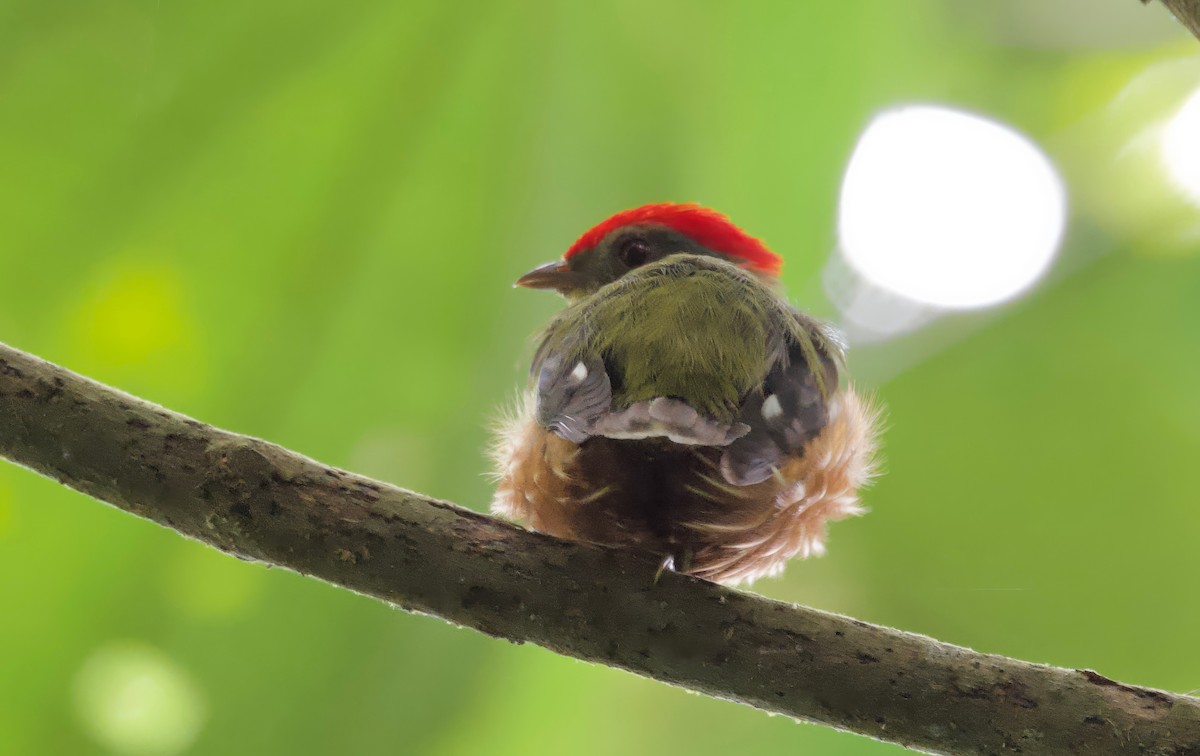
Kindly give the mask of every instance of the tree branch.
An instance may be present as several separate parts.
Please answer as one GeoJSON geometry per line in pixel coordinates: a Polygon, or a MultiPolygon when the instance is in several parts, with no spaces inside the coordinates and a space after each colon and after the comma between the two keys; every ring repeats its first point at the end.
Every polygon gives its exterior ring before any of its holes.
{"type": "Polygon", "coordinates": [[[905,632],[731,590],[673,573],[654,580],[656,565],[636,555],[560,541],[421,495],[323,465],[269,443],[217,429],[102,385],[0,344],[0,454],[79,491],[235,555],[279,565],[373,597],[516,642],[533,642],[559,653],[623,669],[714,696],[937,753],[990,754],[1002,752],[1200,754],[1200,700],[1115,682],[1091,671],[1055,668],[973,651],[905,632]]]}
{"type": "MultiPolygon", "coordinates": [[[[1200,0],[1162,0],[1162,2],[1182,24],[1188,28],[1194,36],[1200,39],[1200,0]]],[[[1143,4],[1148,4],[1151,0],[1142,0],[1143,4]]]]}

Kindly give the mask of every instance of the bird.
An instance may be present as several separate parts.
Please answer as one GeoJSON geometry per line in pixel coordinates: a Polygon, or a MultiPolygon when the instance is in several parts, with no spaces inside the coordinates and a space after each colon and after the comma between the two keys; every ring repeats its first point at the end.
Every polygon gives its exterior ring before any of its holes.
{"type": "Polygon", "coordinates": [[[496,485],[491,511],[541,532],[568,540],[629,549],[652,556],[666,569],[733,586],[780,573],[791,558],[823,554],[828,522],[863,513],[858,491],[874,477],[881,414],[875,403],[845,380],[845,347],[836,329],[790,305],[779,285],[783,259],[720,213],[695,203],[654,203],[619,212],[581,234],[561,258],[521,275],[514,286],[557,291],[567,302],[538,338],[527,387],[514,412],[498,424],[493,451],[496,485]]]}

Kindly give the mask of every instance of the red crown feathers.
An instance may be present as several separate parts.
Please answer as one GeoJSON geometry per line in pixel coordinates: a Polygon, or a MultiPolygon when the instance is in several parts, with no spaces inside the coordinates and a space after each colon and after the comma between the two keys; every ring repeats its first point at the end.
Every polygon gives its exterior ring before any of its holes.
{"type": "Polygon", "coordinates": [[[660,203],[646,205],[617,213],[584,233],[565,253],[564,260],[594,247],[613,231],[624,226],[646,224],[665,226],[685,235],[708,249],[731,258],[745,268],[772,275],[779,275],[783,262],[782,258],[768,249],[761,241],[745,233],[722,214],[694,203],[660,203]]]}

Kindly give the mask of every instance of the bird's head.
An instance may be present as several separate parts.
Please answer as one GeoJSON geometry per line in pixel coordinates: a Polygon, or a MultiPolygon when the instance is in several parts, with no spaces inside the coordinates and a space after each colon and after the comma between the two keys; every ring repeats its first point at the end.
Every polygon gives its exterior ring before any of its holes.
{"type": "Polygon", "coordinates": [[[783,260],[757,239],[748,235],[722,214],[695,204],[658,203],[646,205],[618,213],[587,231],[567,250],[561,259],[538,267],[518,279],[516,285],[531,288],[552,289],[569,298],[585,296],[620,278],[630,271],[673,254],[684,253],[712,256],[729,261],[768,279],[778,277],[783,260]]]}

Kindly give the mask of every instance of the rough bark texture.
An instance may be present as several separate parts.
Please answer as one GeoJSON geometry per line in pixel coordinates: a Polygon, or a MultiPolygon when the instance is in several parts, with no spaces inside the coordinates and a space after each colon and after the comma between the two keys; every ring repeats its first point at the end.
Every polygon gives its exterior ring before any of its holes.
{"type": "Polygon", "coordinates": [[[222,431],[83,378],[0,344],[0,454],[70,487],[240,557],[280,565],[383,600],[516,642],[533,642],[559,653],[612,666],[700,692],[936,753],[1142,754],[1200,756],[1200,700],[1119,683],[1091,671],[1054,668],[972,651],[928,638],[731,590],[671,573],[655,580],[656,565],[634,555],[558,541],[455,506],[321,464],[263,441],[222,431]]]}
{"type": "MultiPolygon", "coordinates": [[[[1200,0],[1162,0],[1163,4],[1168,7],[1175,17],[1195,36],[1200,40],[1200,0]]],[[[1148,4],[1151,0],[1142,0],[1143,4],[1148,4]]]]}

